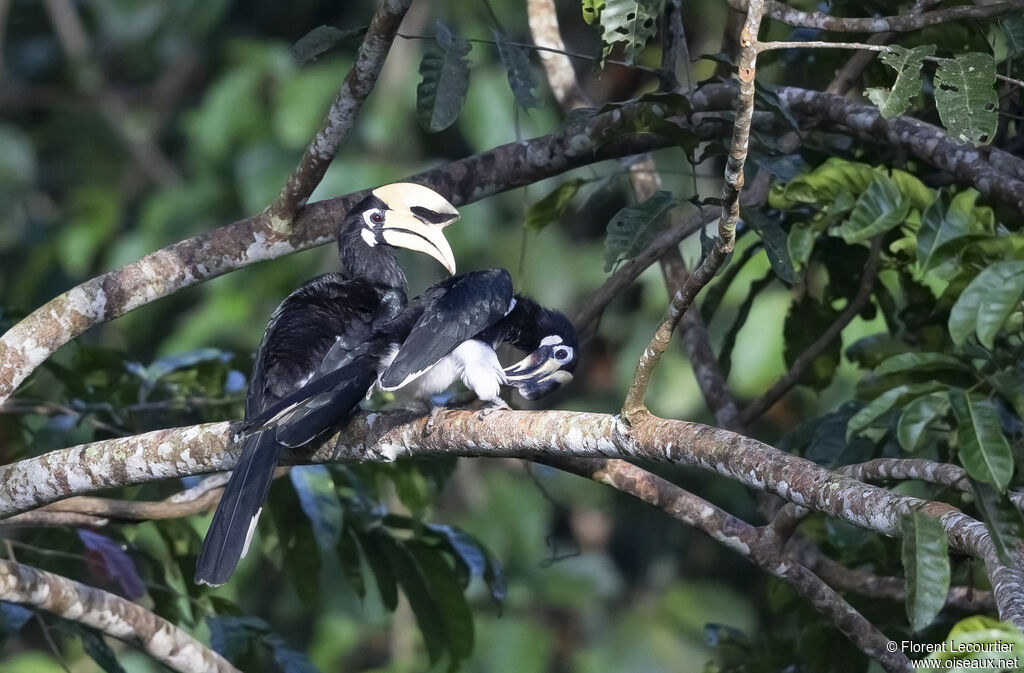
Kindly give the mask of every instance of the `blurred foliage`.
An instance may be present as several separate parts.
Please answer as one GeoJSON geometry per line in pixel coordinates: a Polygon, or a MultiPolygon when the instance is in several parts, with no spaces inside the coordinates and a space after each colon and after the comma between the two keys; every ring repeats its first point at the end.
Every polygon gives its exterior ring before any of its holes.
{"type": "MultiPolygon", "coordinates": [[[[713,542],[633,500],[553,470],[498,461],[408,461],[295,469],[274,484],[255,548],[230,584],[216,591],[191,585],[205,517],[86,530],[30,529],[3,531],[12,557],[128,596],[197,634],[247,670],[533,672],[866,671],[869,663],[836,630],[789,590],[713,542]]],[[[776,138],[755,132],[748,166],[778,179],[766,207],[743,212],[736,252],[700,300],[713,345],[737,399],[750,401],[771,385],[857,295],[871,240],[880,240],[881,271],[869,304],[807,371],[798,389],[756,422],[752,434],[827,466],[907,455],[962,464],[974,480],[969,495],[912,483],[899,487],[922,497],[942,498],[983,518],[1004,554],[1016,549],[1024,523],[1004,493],[1022,482],[1024,243],[1015,214],[890,147],[858,144],[831,134],[807,133],[798,154],[782,152],[776,138]]],[[[13,0],[7,7],[0,86],[0,330],[79,282],[184,238],[258,212],[275,197],[334,97],[372,12],[372,2],[183,0],[81,0],[61,4],[13,0]],[[67,21],[80,21],[86,47],[77,49],[67,21]],[[70,8],[71,17],[49,14],[47,6],[70,8]]],[[[153,429],[240,417],[253,352],[275,303],[307,278],[336,266],[334,249],[320,249],[241,270],[143,307],[65,346],[27,381],[0,417],[0,460],[5,463],[66,446],[153,429]]],[[[562,115],[542,82],[522,3],[456,3],[415,3],[380,81],[313,200],[402,178],[423,168],[582,121],[593,109],[562,115]]],[[[448,231],[461,270],[501,265],[512,270],[518,288],[571,315],[608,274],[701,196],[718,195],[724,142],[698,144],[693,134],[649,113],[629,133],[656,134],[676,146],[653,155],[667,189],[641,204],[629,198],[625,164],[607,161],[464,207],[462,223],[448,231]]],[[[992,641],[1004,626],[939,607],[944,582],[985,584],[982,572],[947,558],[928,520],[914,521],[916,536],[900,543],[814,516],[800,530],[835,560],[876,574],[909,576],[910,617],[889,602],[849,595],[852,604],[891,637],[925,640],[992,641]]],[[[601,2],[559,2],[559,19],[588,92],[607,108],[638,97],[678,112],[689,106],[679,94],[652,94],[660,52],[659,1],[601,2]]],[[[952,78],[964,53],[1011,74],[1024,52],[1022,22],[1011,16],[995,22],[937,25],[906,36],[901,53],[869,66],[864,81],[883,112],[948,123],[935,68],[917,57],[935,52],[952,78]]],[[[667,299],[660,273],[652,267],[608,306],[572,387],[544,405],[614,413],[667,299]]],[[[105,670],[156,671],[149,659],[86,629],[0,602],[0,659],[4,673],[61,671],[90,657],[105,670]]],[[[815,49],[765,53],[760,59],[758,108],[792,125],[769,85],[789,83],[822,90],[850,53],[815,49]]],[[[687,360],[671,347],[647,395],[656,414],[710,422],[687,360]]],[[[661,467],[659,473],[755,524],[759,516],[747,491],[718,477],[661,467]]],[[[685,2],[683,15],[691,56],[718,54],[725,18],[724,2],[685,2]]],[[[1000,86],[998,118],[966,132],[1020,156],[1020,93],[1000,86]]],[[[436,279],[436,265],[414,255],[400,257],[414,292],[436,279]]],[[[838,16],[895,12],[894,3],[836,0],[830,6],[838,16]]],[[[179,482],[117,489],[113,496],[155,500],[182,489],[179,482]]],[[[687,82],[714,78],[728,59],[695,60],[687,82]]],[[[680,246],[691,269],[700,259],[697,235],[680,246]]],[[[960,72],[961,86],[990,95],[991,84],[960,72]]],[[[771,23],[767,38],[802,39],[808,35],[771,23]]]]}

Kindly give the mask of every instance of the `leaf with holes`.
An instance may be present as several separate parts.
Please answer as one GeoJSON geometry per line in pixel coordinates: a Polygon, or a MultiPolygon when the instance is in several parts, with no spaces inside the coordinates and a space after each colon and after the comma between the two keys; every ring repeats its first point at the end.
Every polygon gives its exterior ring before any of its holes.
{"type": "Polygon", "coordinates": [[[582,0],[582,14],[585,21],[588,25],[592,25],[598,21],[602,9],[604,8],[605,2],[604,0],[582,0]]]}
{"type": "Polygon", "coordinates": [[[422,79],[417,88],[417,117],[421,126],[429,132],[440,132],[454,123],[464,105],[469,85],[469,64],[466,58],[472,48],[470,43],[457,37],[441,22],[437,22],[436,42],[427,46],[420,64],[419,73],[422,79]]]}
{"type": "Polygon", "coordinates": [[[1007,261],[993,264],[977,275],[963,291],[951,309],[948,324],[950,336],[956,345],[962,346],[972,334],[976,335],[980,343],[990,350],[994,347],[994,340],[1012,311],[1019,306],[1024,290],[1024,261],[1007,261]]]}
{"type": "Polygon", "coordinates": [[[663,226],[667,213],[680,202],[672,197],[670,192],[662,190],[658,192],[644,202],[625,207],[613,216],[607,227],[607,235],[605,241],[605,271],[610,271],[620,261],[631,259],[645,248],[663,226]]]}
{"type": "Polygon", "coordinates": [[[991,55],[972,51],[952,59],[940,59],[934,78],[934,94],[940,119],[952,137],[962,142],[969,142],[977,146],[988,143],[995,132],[997,125],[998,97],[994,88],[995,78],[995,64],[991,55]]]}
{"type": "Polygon", "coordinates": [[[529,51],[522,47],[512,44],[498,30],[491,30],[497,47],[499,58],[506,70],[508,81],[516,102],[523,109],[536,108],[542,105],[532,91],[539,85],[529,60],[529,51]]]}
{"type": "Polygon", "coordinates": [[[889,177],[879,175],[858,198],[854,207],[849,216],[835,231],[839,235],[848,243],[865,241],[877,235],[888,231],[902,223],[906,218],[910,208],[910,201],[904,198],[894,181],[889,177]]]}
{"type": "MultiPolygon", "coordinates": [[[[616,43],[624,43],[624,61],[629,65],[635,65],[648,40],[657,33],[657,21],[662,12],[663,0],[606,0],[599,12],[599,17],[603,47],[601,61],[605,60],[616,43]]],[[[587,13],[585,4],[584,9],[585,18],[587,13]]],[[[595,2],[591,7],[597,7],[595,2]]]]}
{"type": "Polygon", "coordinates": [[[580,188],[586,181],[581,178],[576,178],[561,184],[546,196],[530,206],[525,218],[524,225],[528,230],[539,231],[543,229],[549,224],[562,216],[569,204],[580,188]]]}
{"type": "Polygon", "coordinates": [[[953,388],[950,392],[950,400],[957,423],[958,454],[961,463],[971,477],[994,487],[1001,492],[1005,490],[1013,474],[1014,463],[1012,453],[1002,430],[998,411],[993,402],[977,394],[967,394],[953,388]]]}
{"type": "Polygon", "coordinates": [[[921,512],[910,512],[902,517],[902,560],[905,572],[907,593],[906,609],[913,631],[919,631],[931,624],[946,602],[950,579],[948,548],[945,531],[940,521],[921,512]]]}
{"type": "Polygon", "coordinates": [[[887,119],[903,114],[910,105],[910,100],[918,95],[922,89],[921,70],[924,58],[935,53],[935,45],[922,45],[909,50],[894,44],[889,52],[882,52],[879,56],[879,60],[896,71],[896,79],[891,89],[879,88],[866,89],[867,96],[879,109],[883,117],[887,119]]]}
{"type": "Polygon", "coordinates": [[[897,438],[901,446],[905,451],[913,453],[922,448],[923,441],[928,435],[928,429],[937,421],[947,414],[950,408],[948,394],[944,392],[935,392],[915,399],[908,404],[901,415],[897,425],[897,438]]]}

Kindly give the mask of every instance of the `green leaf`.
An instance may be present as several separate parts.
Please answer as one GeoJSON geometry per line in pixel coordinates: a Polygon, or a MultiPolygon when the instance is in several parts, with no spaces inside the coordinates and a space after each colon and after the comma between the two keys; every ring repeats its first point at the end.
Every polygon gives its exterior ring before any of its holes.
{"type": "Polygon", "coordinates": [[[997,129],[998,98],[994,88],[995,78],[995,64],[991,55],[978,52],[971,52],[952,59],[939,59],[934,81],[934,94],[940,119],[952,137],[962,142],[970,142],[976,146],[988,143],[997,129]]]}
{"type": "Polygon", "coordinates": [[[971,478],[972,491],[975,496],[975,504],[995,546],[1000,559],[1008,565],[1012,565],[1018,556],[1019,545],[1024,541],[1024,516],[1006,493],[997,491],[987,484],[971,478]]]}
{"type": "Polygon", "coordinates": [[[496,44],[500,60],[506,69],[508,81],[516,102],[522,109],[537,108],[541,105],[532,90],[538,86],[537,80],[529,60],[529,51],[522,47],[512,44],[497,29],[491,29],[496,44]]]}
{"type": "Polygon", "coordinates": [[[413,539],[405,544],[422,571],[436,606],[440,609],[446,634],[451,663],[449,670],[456,670],[459,663],[472,654],[474,639],[474,627],[473,616],[455,572],[438,550],[413,539]]]}
{"type": "Polygon", "coordinates": [[[599,20],[600,14],[605,5],[605,0],[582,0],[582,14],[585,21],[588,25],[592,25],[599,20]]]}
{"type": "Polygon", "coordinates": [[[120,664],[115,653],[107,643],[101,633],[94,629],[72,621],[66,621],[60,623],[61,629],[77,636],[81,639],[84,651],[105,673],[125,673],[124,669],[120,664]]]}
{"type": "Polygon", "coordinates": [[[1010,13],[999,18],[998,23],[1004,34],[1007,45],[1007,57],[1012,58],[1024,52],[1024,14],[1016,13],[1010,13]]]}
{"type": "Polygon", "coordinates": [[[427,580],[421,567],[406,545],[389,537],[380,539],[385,543],[387,561],[391,570],[407,598],[423,637],[431,667],[439,662],[448,643],[443,614],[430,591],[427,580]]]}
{"type": "Polygon", "coordinates": [[[362,568],[362,560],[361,545],[356,530],[351,526],[346,526],[338,547],[338,554],[343,573],[356,594],[362,600],[366,598],[366,582],[362,568]]]}
{"type": "Polygon", "coordinates": [[[422,79],[417,88],[417,117],[422,128],[430,132],[440,132],[454,123],[464,105],[469,85],[469,63],[465,58],[471,50],[471,43],[454,36],[443,23],[437,22],[436,43],[428,44],[420,64],[419,73],[422,79]]]}
{"type": "Polygon", "coordinates": [[[946,370],[971,371],[970,367],[955,357],[941,353],[929,352],[907,352],[893,355],[885,359],[874,371],[874,375],[879,377],[890,374],[914,371],[929,371],[946,370]]]}
{"type": "Polygon", "coordinates": [[[898,169],[890,169],[890,178],[895,182],[901,194],[910,201],[911,208],[922,212],[937,199],[937,192],[927,187],[918,177],[898,169]]]}
{"type": "MultiPolygon", "coordinates": [[[[794,362],[835,319],[838,312],[809,295],[805,295],[801,298],[793,300],[783,325],[784,345],[784,357],[787,368],[792,367],[794,362]]],[[[807,370],[800,383],[818,390],[822,389],[832,382],[841,357],[841,339],[834,339],[807,370]]]]}
{"type": "Polygon", "coordinates": [[[963,291],[952,307],[948,323],[950,336],[956,345],[962,346],[971,334],[976,334],[980,343],[990,350],[994,347],[994,339],[1013,310],[1018,307],[1024,288],[1024,261],[1007,261],[993,264],[977,275],[963,291]]]}
{"type": "Polygon", "coordinates": [[[363,539],[363,550],[368,564],[374,576],[382,602],[387,609],[392,612],[396,609],[398,601],[396,578],[392,572],[388,557],[390,550],[390,539],[387,533],[379,530],[371,530],[363,539]]]}
{"type": "Polygon", "coordinates": [[[1019,627],[1007,622],[1001,622],[988,616],[976,615],[962,620],[953,627],[943,648],[933,655],[944,664],[930,670],[952,670],[958,673],[971,670],[994,671],[993,663],[1001,670],[1017,670],[1020,659],[1024,654],[1024,636],[1019,627]],[[998,664],[998,660],[1004,660],[1006,664],[1005,668],[998,664]]]}
{"type": "Polygon", "coordinates": [[[944,244],[969,233],[969,222],[962,210],[950,210],[942,198],[937,198],[923,211],[921,224],[917,236],[917,259],[921,266],[922,271],[927,271],[941,261],[936,255],[936,251],[944,244]]]}
{"type": "Polygon", "coordinates": [[[886,176],[878,176],[858,198],[854,207],[847,220],[835,230],[848,244],[867,240],[879,234],[886,232],[902,223],[909,212],[910,202],[903,197],[894,181],[886,176]]]}
{"type": "Polygon", "coordinates": [[[848,440],[870,426],[884,414],[905,404],[910,400],[943,388],[941,384],[930,382],[901,385],[891,389],[880,395],[866,405],[851,418],[847,426],[847,436],[848,440]]]}
{"type": "MultiPolygon", "coordinates": [[[[603,46],[602,61],[608,56],[613,46],[620,42],[625,43],[624,60],[628,65],[635,65],[648,40],[656,34],[658,19],[662,12],[663,0],[605,0],[599,14],[603,46]]],[[[588,6],[592,9],[596,7],[596,2],[584,3],[584,17],[587,18],[588,6]]]]}
{"type": "Polygon", "coordinates": [[[814,229],[804,224],[796,223],[790,229],[787,239],[787,250],[791,260],[795,267],[799,269],[805,267],[813,250],[815,240],[817,235],[814,229]]]}
{"type": "Polygon", "coordinates": [[[611,271],[617,262],[630,259],[645,249],[659,230],[663,228],[665,217],[670,210],[679,203],[670,192],[662,190],[658,192],[644,202],[625,207],[613,216],[607,227],[607,236],[605,242],[605,271],[611,271]]]}
{"type": "Polygon", "coordinates": [[[578,177],[561,184],[540,200],[530,206],[525,218],[524,226],[529,230],[540,231],[553,221],[561,217],[572,199],[586,180],[578,177]]]}
{"type": "Polygon", "coordinates": [[[937,392],[915,398],[907,405],[897,424],[897,438],[901,446],[905,451],[913,453],[920,449],[929,427],[948,413],[950,406],[948,394],[944,392],[937,392]]]}
{"type": "Polygon", "coordinates": [[[772,268],[776,275],[785,282],[791,284],[795,283],[798,279],[787,245],[787,235],[777,220],[766,216],[756,209],[744,209],[742,217],[755,231],[760,237],[772,268]]]}
{"type": "Polygon", "coordinates": [[[342,506],[329,471],[324,465],[294,466],[289,472],[290,479],[299,498],[301,507],[311,523],[316,541],[322,550],[332,549],[337,546],[341,536],[343,521],[343,513],[342,506]]]}
{"type": "Polygon", "coordinates": [[[896,71],[896,79],[891,89],[877,88],[868,88],[865,92],[868,97],[879,109],[884,119],[888,119],[903,114],[910,105],[910,100],[919,94],[922,87],[920,71],[925,57],[934,54],[936,45],[922,45],[909,50],[894,44],[888,52],[882,52],[879,56],[879,60],[896,71]]]}
{"type": "MultiPolygon", "coordinates": [[[[793,201],[803,203],[815,203],[830,202],[836,199],[840,193],[853,194],[861,194],[880,174],[868,164],[847,161],[835,157],[831,157],[812,172],[788,183],[783,190],[781,196],[784,201],[793,201]]],[[[783,207],[773,202],[772,207],[783,207]]]]}
{"type": "Polygon", "coordinates": [[[950,392],[950,400],[957,423],[958,452],[960,461],[971,477],[993,486],[999,491],[1005,490],[1013,474],[1013,457],[1009,446],[1002,432],[998,412],[993,402],[977,394],[966,394],[953,388],[950,392]]]}
{"type": "Polygon", "coordinates": [[[366,33],[368,26],[364,26],[346,30],[341,30],[332,26],[322,25],[308,32],[292,46],[292,58],[300,66],[305,64],[333,48],[337,45],[349,39],[366,33]]]}
{"type": "Polygon", "coordinates": [[[947,540],[943,526],[937,519],[919,512],[909,512],[902,517],[902,560],[905,572],[907,592],[906,610],[913,630],[919,631],[931,624],[946,602],[950,580],[950,571],[947,540]]]}

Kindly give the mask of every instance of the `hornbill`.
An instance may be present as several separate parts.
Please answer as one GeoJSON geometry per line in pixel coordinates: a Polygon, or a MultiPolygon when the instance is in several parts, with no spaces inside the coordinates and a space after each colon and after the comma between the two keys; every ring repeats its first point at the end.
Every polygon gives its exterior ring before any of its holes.
{"type": "Polygon", "coordinates": [[[489,269],[460,275],[437,283],[412,300],[395,318],[381,325],[369,339],[355,349],[334,348],[325,356],[321,369],[309,383],[243,424],[238,432],[272,433],[279,445],[293,448],[305,445],[346,418],[371,390],[401,391],[401,396],[412,401],[425,401],[460,379],[478,398],[489,405],[481,413],[507,406],[499,396],[501,385],[513,385],[523,397],[535,400],[570,381],[578,361],[577,337],[572,323],[561,313],[543,307],[531,299],[514,293],[510,276],[504,269],[489,269]],[[524,359],[503,370],[494,350],[503,342],[529,353],[524,359]]]}
{"type": "MultiPolygon", "coordinates": [[[[406,277],[394,259],[394,246],[423,252],[437,259],[451,274],[455,272],[454,256],[441,230],[458,218],[458,211],[443,197],[426,187],[409,183],[396,183],[375,189],[347,213],[338,232],[339,257],[344,271],[317,276],[290,294],[272,314],[256,356],[246,401],[245,419],[253,419],[307,383],[320,369],[329,352],[334,357],[360,347],[380,326],[396,318],[406,303],[406,277]]],[[[198,557],[195,582],[215,586],[225,583],[246,551],[267,494],[278,459],[279,446],[273,433],[258,431],[244,436],[241,456],[225,488],[198,557]]]]}

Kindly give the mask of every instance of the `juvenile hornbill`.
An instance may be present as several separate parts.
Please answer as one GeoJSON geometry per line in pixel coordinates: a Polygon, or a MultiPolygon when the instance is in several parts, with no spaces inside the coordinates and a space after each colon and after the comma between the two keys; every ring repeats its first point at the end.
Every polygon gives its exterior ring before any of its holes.
{"type": "MultiPolygon", "coordinates": [[[[420,184],[396,183],[375,189],[348,212],[338,231],[339,256],[344,271],[315,277],[290,294],[272,314],[256,356],[246,403],[245,420],[253,419],[307,383],[321,369],[329,352],[336,358],[363,345],[379,327],[395,319],[406,304],[406,278],[395,259],[392,248],[398,247],[423,252],[437,259],[451,273],[455,272],[454,256],[441,230],[459,217],[458,211],[442,196],[420,184]]],[[[217,586],[227,581],[247,549],[278,462],[279,445],[273,432],[256,431],[244,437],[242,452],[219,503],[198,557],[195,582],[217,586]]]]}
{"type": "Polygon", "coordinates": [[[513,385],[524,398],[535,399],[570,381],[579,358],[575,328],[565,316],[513,291],[510,275],[503,269],[489,269],[460,275],[437,283],[412,300],[395,318],[383,324],[360,347],[353,349],[332,349],[324,359],[322,368],[308,384],[244,423],[239,432],[273,433],[279,446],[301,447],[346,418],[371,388],[400,392],[406,400],[425,401],[459,380],[491,408],[507,407],[499,395],[501,385],[513,385]],[[503,370],[494,350],[503,342],[529,353],[524,359],[503,370]]]}

